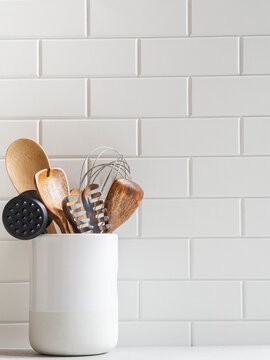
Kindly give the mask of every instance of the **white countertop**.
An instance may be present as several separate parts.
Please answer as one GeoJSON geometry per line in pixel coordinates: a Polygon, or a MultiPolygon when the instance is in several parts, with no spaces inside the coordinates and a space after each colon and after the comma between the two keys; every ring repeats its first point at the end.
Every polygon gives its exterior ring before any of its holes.
{"type": "MultiPolygon", "coordinates": [[[[113,351],[107,354],[94,356],[88,356],[80,357],[80,359],[117,360],[195,360],[252,360],[256,359],[263,360],[270,360],[270,346],[239,346],[215,347],[211,347],[135,347],[117,348],[113,351]]],[[[0,358],[3,359],[14,360],[39,358],[55,360],[64,359],[74,359],[79,357],[52,357],[39,355],[31,350],[0,350],[0,358]]]]}

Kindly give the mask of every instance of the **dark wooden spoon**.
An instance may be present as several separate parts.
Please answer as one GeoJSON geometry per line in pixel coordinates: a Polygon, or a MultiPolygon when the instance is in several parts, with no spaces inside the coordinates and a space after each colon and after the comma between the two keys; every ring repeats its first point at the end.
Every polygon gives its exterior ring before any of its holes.
{"type": "Polygon", "coordinates": [[[128,179],[123,178],[119,178],[114,181],[110,189],[106,198],[104,207],[107,209],[106,215],[109,217],[109,224],[112,226],[106,232],[112,232],[129,219],[132,214],[133,214],[140,204],[143,198],[144,193],[142,189],[139,185],[132,181],[128,179]]]}

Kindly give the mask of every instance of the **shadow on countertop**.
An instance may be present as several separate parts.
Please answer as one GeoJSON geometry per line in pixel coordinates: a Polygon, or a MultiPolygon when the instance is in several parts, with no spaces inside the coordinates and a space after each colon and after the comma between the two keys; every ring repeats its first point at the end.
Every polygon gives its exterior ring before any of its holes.
{"type": "MultiPolygon", "coordinates": [[[[45,356],[43,356],[37,353],[31,349],[0,349],[0,358],[23,358],[21,359],[28,358],[45,358],[45,356]]],[[[51,358],[51,357],[46,356],[46,357],[51,358]]]]}
{"type": "Polygon", "coordinates": [[[86,359],[90,358],[92,359],[96,358],[100,358],[100,355],[109,355],[107,354],[103,354],[87,356],[55,356],[43,355],[39,354],[33,350],[31,349],[0,349],[0,359],[10,359],[8,360],[16,359],[20,359],[25,360],[33,358],[48,359],[52,359],[50,360],[57,359],[68,359],[79,358],[86,359]]]}

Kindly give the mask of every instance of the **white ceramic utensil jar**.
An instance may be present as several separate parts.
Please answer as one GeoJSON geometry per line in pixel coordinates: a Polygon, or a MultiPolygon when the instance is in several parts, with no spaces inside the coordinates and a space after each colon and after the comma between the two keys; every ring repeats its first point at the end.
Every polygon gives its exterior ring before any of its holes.
{"type": "Polygon", "coordinates": [[[108,352],[116,346],[118,335],[118,308],[117,285],[118,251],[118,236],[113,234],[44,234],[32,240],[32,253],[30,299],[30,324],[29,337],[32,348],[42,354],[67,356],[76,355],[90,355],[108,352]]]}

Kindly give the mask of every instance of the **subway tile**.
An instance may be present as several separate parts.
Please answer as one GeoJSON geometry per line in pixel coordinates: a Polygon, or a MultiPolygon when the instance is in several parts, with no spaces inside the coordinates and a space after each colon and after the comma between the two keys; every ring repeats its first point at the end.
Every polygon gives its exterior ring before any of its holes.
{"type": "Polygon", "coordinates": [[[269,220],[270,214],[270,199],[245,199],[244,202],[243,218],[244,234],[249,237],[264,236],[270,236],[270,224],[269,220]]]}
{"type": "Polygon", "coordinates": [[[0,109],[1,117],[18,117],[61,116],[85,116],[85,81],[77,79],[51,80],[44,79],[24,80],[17,80],[0,80],[0,96],[1,100],[0,109]]]}
{"type": "MultiPolygon", "coordinates": [[[[80,183],[80,174],[84,159],[50,159],[50,163],[51,167],[55,167],[62,168],[66,174],[67,176],[69,186],[70,190],[74,188],[78,188],[80,183]]],[[[84,173],[86,173],[86,169],[84,166],[84,173]]]]}
{"type": "Polygon", "coordinates": [[[186,115],[186,78],[138,78],[136,79],[92,79],[90,83],[91,111],[91,116],[96,117],[148,117],[163,116],[174,117],[186,115]]]}
{"type": "Polygon", "coordinates": [[[6,282],[29,281],[29,269],[31,249],[31,241],[19,241],[0,241],[0,281],[6,282]]]}
{"type": "Polygon", "coordinates": [[[197,116],[236,116],[240,115],[243,116],[248,115],[252,116],[269,114],[270,110],[270,105],[268,95],[270,91],[270,77],[268,76],[263,77],[249,76],[243,77],[226,77],[192,78],[192,115],[197,116]]]}
{"type": "Polygon", "coordinates": [[[199,199],[179,200],[175,199],[169,200],[144,200],[142,204],[142,237],[179,237],[198,236],[202,237],[227,236],[231,237],[239,235],[239,201],[234,199],[199,199]]]}
{"type": "MultiPolygon", "coordinates": [[[[145,322],[141,321],[139,322],[120,322],[119,327],[119,335],[118,346],[124,347],[128,347],[133,346],[135,351],[137,346],[159,346],[157,347],[166,346],[189,346],[189,324],[186,322],[160,322],[156,321],[152,322],[145,322]]],[[[147,354],[148,351],[146,347],[144,351],[147,354]]],[[[150,359],[150,353],[149,356],[150,359]]]]}
{"type": "MultiPolygon", "coordinates": [[[[0,240],[7,240],[11,239],[14,240],[14,238],[6,231],[2,221],[0,221],[0,240]]],[[[5,201],[0,201],[0,216],[2,216],[2,214],[4,207],[5,206],[7,202],[5,201]]]]}
{"type": "Polygon", "coordinates": [[[236,282],[200,281],[183,281],[177,281],[160,282],[144,282],[142,285],[142,297],[141,308],[143,320],[204,320],[241,319],[240,289],[240,283],[236,282]]]}
{"type": "Polygon", "coordinates": [[[138,236],[138,209],[130,218],[115,231],[115,233],[117,233],[120,239],[123,238],[133,238],[138,236]]]}
{"type": "Polygon", "coordinates": [[[29,285],[26,283],[18,283],[14,284],[2,283],[0,286],[0,322],[24,322],[28,321],[29,307],[29,285]]]}
{"type": "Polygon", "coordinates": [[[198,279],[265,279],[270,278],[270,265],[268,256],[270,249],[270,239],[191,239],[191,273],[193,278],[198,279]]]}
{"type": "Polygon", "coordinates": [[[42,41],[42,74],[48,76],[113,76],[136,75],[135,52],[135,40],[98,40],[92,39],[90,40],[46,40],[42,41]]]}
{"type": "MultiPolygon", "coordinates": [[[[246,321],[242,322],[227,322],[200,322],[192,324],[192,341],[193,345],[197,346],[202,346],[206,345],[208,346],[231,345],[270,345],[270,322],[250,322],[246,321]]],[[[250,356],[250,350],[248,350],[249,354],[250,356]]]]}
{"type": "Polygon", "coordinates": [[[39,37],[84,36],[84,0],[24,0],[22,1],[0,1],[0,38],[21,38],[30,37],[35,38],[39,37]]]}
{"type": "MultiPolygon", "coordinates": [[[[37,76],[37,42],[32,40],[25,41],[21,40],[20,41],[14,40],[0,40],[0,77],[12,77],[37,76]]],[[[0,10],[1,8],[1,2],[0,4],[0,10]]]]}
{"type": "Polygon", "coordinates": [[[269,140],[270,134],[270,118],[243,118],[243,153],[247,155],[270,155],[270,144],[269,140]]]}
{"type": "MultiPolygon", "coordinates": [[[[4,200],[9,200],[9,199],[18,195],[7,173],[5,165],[5,160],[0,160],[0,167],[1,181],[0,196],[1,200],[6,199],[4,200]]],[[[1,231],[0,229],[0,233],[1,235],[1,231]]]]}
{"type": "Polygon", "coordinates": [[[249,38],[243,38],[243,74],[270,74],[270,37],[251,37],[249,38]]]}
{"type": "Polygon", "coordinates": [[[186,4],[185,0],[136,0],[136,3],[132,0],[91,0],[89,9],[90,15],[90,32],[91,36],[98,37],[153,36],[177,36],[186,34],[186,4]]]}
{"type": "Polygon", "coordinates": [[[118,284],[119,309],[119,317],[120,321],[123,320],[137,320],[139,315],[138,312],[139,307],[138,300],[139,302],[138,289],[138,283],[133,281],[132,282],[124,281],[119,281],[118,284]]]}
{"type": "Polygon", "coordinates": [[[37,121],[25,120],[24,121],[20,120],[10,120],[6,121],[4,120],[0,120],[0,156],[4,156],[9,145],[18,138],[25,137],[30,138],[37,141],[37,121]]]}
{"type": "Polygon", "coordinates": [[[141,124],[141,141],[142,155],[147,156],[182,156],[205,155],[232,155],[238,153],[238,136],[237,119],[228,118],[226,119],[142,119],[141,124]]]}
{"type": "Polygon", "coordinates": [[[175,76],[198,75],[218,75],[227,74],[232,75],[238,73],[237,46],[237,38],[189,38],[187,39],[141,39],[141,75],[149,76],[156,75],[175,76]]]}
{"type": "Polygon", "coordinates": [[[270,196],[270,189],[269,185],[270,181],[270,158],[202,158],[192,159],[192,172],[193,178],[192,189],[194,197],[237,196],[270,196]]]}
{"type": "Polygon", "coordinates": [[[268,16],[270,9],[270,4],[268,0],[192,0],[192,35],[256,35],[269,35],[270,27],[268,16]]]}
{"type": "Polygon", "coordinates": [[[122,279],[174,279],[188,278],[188,270],[189,264],[188,255],[188,240],[182,239],[125,239],[119,242],[119,278],[122,279]]]}
{"type": "MultiPolygon", "coordinates": [[[[29,328],[28,324],[0,324],[0,348],[3,349],[15,349],[13,348],[22,349],[28,349],[30,348],[29,337],[29,328]]],[[[10,354],[12,351],[12,356],[16,355],[14,354],[14,350],[11,350],[10,352],[6,354],[8,358],[10,354]]],[[[1,356],[6,355],[1,350],[1,356]]]]}
{"type": "MultiPolygon", "coordinates": [[[[249,319],[258,320],[263,320],[270,319],[270,310],[269,306],[270,300],[270,281],[249,281],[244,284],[244,304],[245,318],[249,319]]],[[[268,277],[269,279],[269,274],[268,277]]]]}
{"type": "Polygon", "coordinates": [[[131,168],[132,179],[141,186],[144,191],[144,197],[155,197],[159,198],[168,197],[186,197],[188,194],[188,178],[187,180],[188,164],[187,159],[164,159],[161,158],[157,159],[128,159],[128,162],[131,168]],[[145,171],[147,168],[147,177],[145,171]]]}
{"type": "Polygon", "coordinates": [[[85,156],[97,147],[107,145],[105,146],[113,147],[126,155],[137,155],[137,125],[136,120],[100,120],[45,120],[41,122],[42,140],[42,145],[50,156],[57,156],[61,155],[68,156],[85,156]],[[62,137],[58,137],[60,133],[62,137]]]}

